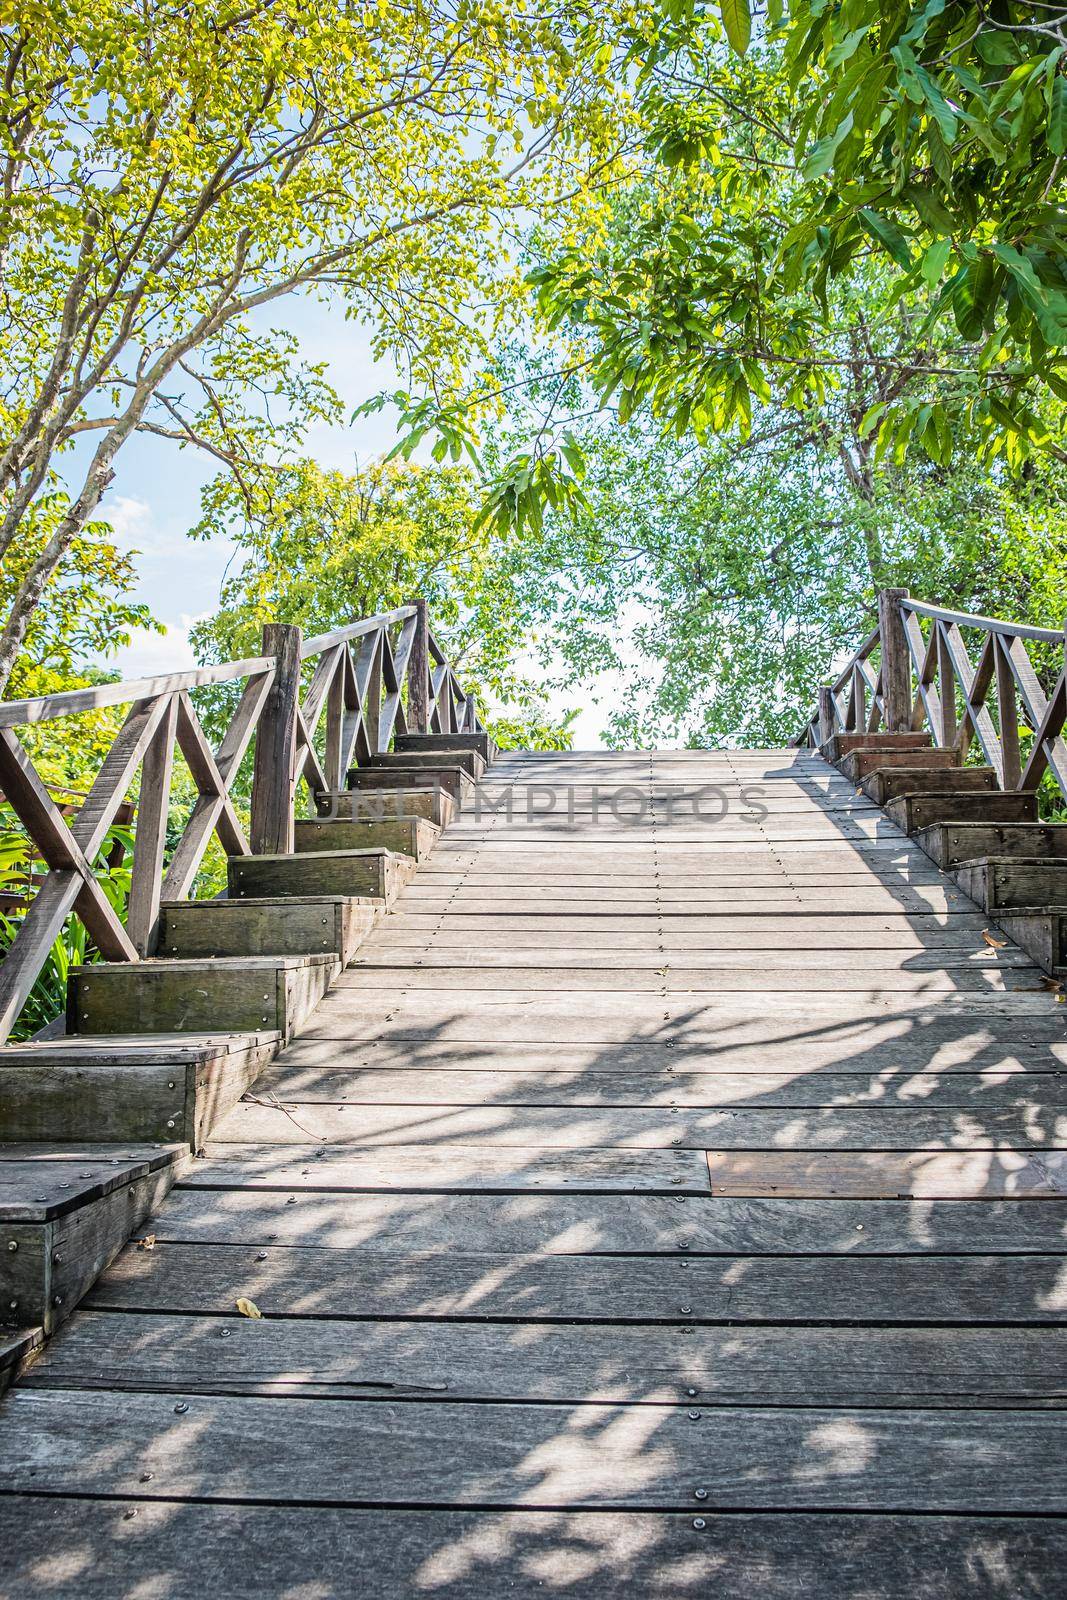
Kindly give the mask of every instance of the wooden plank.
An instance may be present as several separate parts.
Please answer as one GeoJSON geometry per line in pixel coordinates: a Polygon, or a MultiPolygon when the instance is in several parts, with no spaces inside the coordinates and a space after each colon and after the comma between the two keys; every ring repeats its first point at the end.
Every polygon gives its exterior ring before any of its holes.
{"type": "Polygon", "coordinates": [[[250,838],[252,851],[260,855],[293,850],[293,805],[296,776],[295,761],[300,683],[301,629],[287,624],[267,623],[263,630],[263,653],[274,658],[277,668],[258,722],[251,806],[250,838]]]}
{"type": "Polygon", "coordinates": [[[895,1106],[782,1109],[747,1107],[685,1108],[665,1102],[660,1108],[446,1103],[385,1105],[299,1100],[282,1081],[280,1099],[254,1094],[236,1104],[214,1131],[213,1148],[225,1143],[304,1145],[313,1140],[331,1147],[389,1147],[415,1144],[429,1148],[478,1144],[484,1149],[548,1147],[559,1149],[614,1148],[774,1151],[797,1150],[874,1151],[1067,1151],[1067,1115],[1030,1105],[1022,1111],[969,1108],[957,1109],[895,1106]]]}
{"type": "Polygon", "coordinates": [[[815,1593],[831,1600],[975,1600],[977,1573],[993,1573],[1004,1592],[1031,1600],[1057,1600],[1067,1549],[1067,1529],[1058,1519],[807,1514],[803,1515],[622,1512],[467,1512],[234,1505],[171,1501],[92,1500],[19,1495],[0,1498],[0,1527],[13,1593],[34,1593],[56,1600],[110,1600],[143,1589],[146,1572],[156,1574],[174,1596],[198,1593],[208,1572],[213,1586],[233,1600],[260,1600],[270,1588],[296,1596],[307,1583],[308,1550],[314,1551],[316,1581],[323,1596],[349,1594],[355,1572],[365,1593],[401,1598],[426,1593],[428,1580],[438,1600],[479,1600],[503,1592],[518,1600],[558,1593],[572,1600],[602,1600],[606,1590],[621,1600],[681,1600],[714,1592],[719,1600],[789,1600],[815,1593]]]}
{"type": "MultiPolygon", "coordinates": [[[[1049,1255],[777,1255],[506,1253],[482,1248],[471,1232],[453,1246],[418,1251],[409,1247],[400,1231],[375,1247],[270,1243],[248,1237],[234,1244],[169,1242],[167,1228],[174,1201],[153,1226],[157,1241],[151,1253],[128,1247],[91,1293],[88,1304],[102,1310],[194,1313],[198,1316],[234,1314],[237,1298],[250,1298],[266,1317],[415,1318],[628,1324],[676,1324],[679,1332],[703,1324],[925,1325],[965,1324],[1063,1325],[1067,1311],[1063,1287],[1063,1254],[1049,1255]]],[[[124,1323],[114,1323],[114,1337],[121,1340],[124,1323]]],[[[206,1362],[203,1369],[210,1383],[214,1363],[206,1362]]],[[[1051,1373],[1062,1386],[1062,1366],[1051,1373]]],[[[701,1336],[692,1349],[707,1351],[701,1336]]]]}
{"type": "Polygon", "coordinates": [[[707,1153],[714,1194],[852,1197],[907,1197],[934,1199],[1004,1197],[1021,1200],[1067,1195],[1067,1153],[1057,1151],[1035,1154],[982,1150],[920,1153],[812,1152],[726,1152],[715,1150],[707,1153]]]}
{"type": "Polygon", "coordinates": [[[295,1193],[318,1190],[414,1189],[492,1191],[508,1190],[649,1191],[707,1193],[710,1189],[706,1163],[698,1152],[671,1150],[557,1150],[534,1148],[491,1150],[476,1144],[435,1149],[417,1145],[327,1153],[311,1142],[296,1150],[289,1146],[208,1144],[206,1158],[193,1164],[186,1178],[191,1187],[213,1188],[234,1186],[282,1189],[295,1193]]]}
{"type": "Polygon", "coordinates": [[[1067,1076],[1013,1072],[882,1074],[859,1071],[817,1074],[707,1072],[698,1070],[622,1071],[605,1064],[570,1070],[542,1054],[537,1069],[509,1071],[508,1058],[487,1060],[482,1071],[465,1070],[457,1057],[456,1066],[354,1068],[341,1064],[300,1067],[287,1058],[264,1067],[256,1082],[256,1096],[275,1094],[290,1102],[332,1102],[368,1106],[590,1106],[731,1107],[743,1112],[771,1107],[838,1109],[863,1106],[874,1116],[882,1110],[909,1106],[930,1112],[957,1109],[971,1111],[979,1122],[988,1111],[1013,1111],[1030,1119],[1067,1109],[1067,1076]]]}
{"type": "Polygon", "coordinates": [[[374,1401],[352,1405],[293,1397],[243,1398],[21,1389],[10,1392],[0,1450],[0,1486],[9,1493],[36,1489],[44,1477],[54,1491],[143,1497],[194,1495],[201,1499],[350,1504],[670,1507],[692,1511],[695,1485],[704,1489],[709,1507],[1047,1513],[1061,1510],[1067,1490],[1064,1421],[1048,1411],[961,1412],[727,1407],[690,1419],[686,1408],[648,1405],[635,1418],[595,1404],[583,1409],[580,1431],[570,1407],[374,1401]],[[102,1450],[99,1440],[121,1440],[122,1449],[102,1450]]]}
{"type": "MultiPolygon", "coordinates": [[[[345,1194],[342,1198],[291,1205],[288,1192],[251,1187],[208,1190],[178,1186],[155,1224],[158,1238],[179,1244],[270,1245],[393,1254],[422,1251],[572,1254],[705,1252],[714,1254],[789,1255],[1043,1254],[1054,1257],[1067,1253],[1067,1204],[1054,1198],[1028,1207],[1009,1201],[858,1200],[715,1197],[714,1202],[677,1194],[472,1194],[405,1191],[345,1194]]],[[[1050,1267],[1041,1282],[1047,1309],[1064,1310],[1050,1267]]],[[[1016,1297],[1028,1316],[1037,1316],[1038,1298],[1023,1293],[1016,1297]]],[[[251,1258],[220,1257],[222,1269],[244,1270],[251,1258]]],[[[124,1266],[135,1275],[164,1269],[158,1265],[146,1267],[140,1257],[124,1266]]],[[[116,1293],[114,1274],[97,1292],[116,1293]]],[[[912,1318],[923,1316],[918,1301],[909,1307],[912,1318]]],[[[209,1269],[199,1257],[196,1271],[209,1269]]],[[[320,1270],[334,1271],[325,1258],[320,1270]]]]}
{"type": "Polygon", "coordinates": [[[49,1345],[23,1381],[27,1387],[249,1395],[290,1394],[349,1399],[360,1396],[573,1403],[746,1405],[985,1407],[1053,1405],[1067,1397],[1067,1328],[956,1329],[948,1341],[941,1329],[708,1328],[695,1340],[683,1326],[449,1322],[316,1318],[146,1315],[82,1312],[61,1340],[49,1345]]]}
{"type": "MultiPolygon", "coordinates": [[[[419,992],[462,992],[471,998],[481,991],[513,994],[540,992],[560,996],[567,994],[681,994],[699,997],[753,994],[851,995],[870,1002],[892,995],[1041,995],[1040,975],[1032,964],[975,963],[951,967],[834,970],[816,967],[772,965],[769,957],[763,964],[641,967],[618,964],[614,966],[544,965],[537,965],[399,965],[393,962],[352,965],[338,977],[339,994],[381,993],[383,987],[400,999],[419,992]]],[[[1034,903],[1014,896],[1010,900],[999,904],[1034,903]]],[[[1025,885],[1015,891],[1021,898],[1025,885]]]]}

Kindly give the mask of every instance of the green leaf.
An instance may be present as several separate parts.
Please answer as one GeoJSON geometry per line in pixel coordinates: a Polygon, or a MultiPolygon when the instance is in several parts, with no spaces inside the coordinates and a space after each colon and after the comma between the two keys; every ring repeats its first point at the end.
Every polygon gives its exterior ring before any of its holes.
{"type": "Polygon", "coordinates": [[[948,238],[941,238],[933,242],[925,252],[922,263],[922,276],[929,287],[934,288],[941,278],[952,250],[952,241],[948,238]]]}
{"type": "Polygon", "coordinates": [[[1048,137],[1049,148],[1056,155],[1067,153],[1067,80],[1057,74],[1052,85],[1048,137]]]}
{"type": "Polygon", "coordinates": [[[721,0],[720,11],[724,28],[728,41],[738,55],[744,56],[747,51],[751,35],[751,19],[748,0],[721,0]]]}
{"type": "Polygon", "coordinates": [[[868,232],[883,245],[897,264],[907,270],[912,264],[912,258],[907,239],[898,226],[889,219],[866,207],[861,207],[859,213],[868,232]]]}

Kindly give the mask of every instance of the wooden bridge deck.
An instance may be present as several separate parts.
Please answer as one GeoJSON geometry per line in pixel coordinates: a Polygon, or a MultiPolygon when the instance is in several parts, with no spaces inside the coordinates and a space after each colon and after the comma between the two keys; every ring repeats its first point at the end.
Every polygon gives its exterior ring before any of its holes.
{"type": "Polygon", "coordinates": [[[1067,1386],[1067,1046],[1063,1010],[1022,952],[984,940],[985,920],[903,835],[815,754],[793,752],[506,756],[484,787],[515,809],[456,822],[306,1027],[229,1117],[156,1219],[152,1249],[130,1245],[4,1404],[0,1442],[1,1595],[272,1596],[697,1596],[1038,1596],[1062,1593],[1067,1465],[1062,1409],[1067,1386]],[[668,791],[717,784],[727,805],[708,792],[698,819],[668,791]],[[640,818],[617,822],[605,801],[622,784],[620,810],[640,818]]]}

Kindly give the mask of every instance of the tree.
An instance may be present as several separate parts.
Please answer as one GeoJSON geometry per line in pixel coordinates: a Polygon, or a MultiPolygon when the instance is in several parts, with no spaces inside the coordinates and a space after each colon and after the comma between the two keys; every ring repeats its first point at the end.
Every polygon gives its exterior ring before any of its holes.
{"type": "MultiPolygon", "coordinates": [[[[877,451],[946,457],[955,429],[986,457],[1001,453],[1015,466],[1037,449],[1067,460],[1062,435],[1067,383],[1067,236],[1062,209],[1067,131],[1067,60],[1061,48],[1067,10],[961,3],[828,5],[806,0],[756,16],[752,48],[745,0],[720,8],[738,54],[725,49],[719,9],[671,2],[666,19],[648,33],[637,69],[637,96],[649,157],[643,179],[617,201],[612,225],[598,247],[541,248],[530,275],[546,330],[571,336],[565,360],[623,420],[643,408],[680,434],[747,433],[754,408],[771,400],[819,406],[829,390],[861,368],[869,375],[867,424],[877,451]],[[872,311],[859,344],[842,341],[839,308],[859,299],[872,311]]],[[[546,472],[566,498],[580,498],[581,454],[564,417],[537,433],[532,460],[519,455],[493,492],[500,514],[528,515],[546,472]]]]}
{"type": "Polygon", "coordinates": [[[522,663],[529,644],[505,541],[478,514],[480,489],[470,469],[374,462],[353,476],[304,461],[262,476],[250,507],[230,475],[221,475],[204,493],[204,516],[194,533],[204,538],[223,533],[236,539],[244,560],[223,585],[219,611],[192,629],[192,642],[201,660],[214,662],[258,653],[262,624],[268,620],[298,623],[309,633],[329,631],[359,617],[393,609],[419,595],[427,600],[436,633],[462,680],[477,691],[481,713],[509,747],[564,748],[569,746],[568,717],[554,719],[522,663]]]}
{"type": "Polygon", "coordinates": [[[391,352],[415,383],[446,386],[477,353],[519,289],[506,247],[516,219],[537,216],[553,237],[596,204],[596,190],[614,171],[626,7],[611,0],[521,0],[513,6],[431,0],[417,7],[276,0],[248,7],[197,0],[177,8],[157,0],[55,0],[45,8],[19,8],[0,36],[0,353],[9,376],[0,400],[0,560],[25,543],[39,504],[68,464],[78,486],[13,588],[0,641],[0,691],[6,683],[41,598],[111,482],[120,448],[139,430],[202,447],[227,464],[249,495],[262,463],[294,445],[305,423],[336,408],[321,369],[301,366],[292,338],[265,325],[266,308],[294,291],[334,297],[344,313],[372,322],[376,353],[391,352]]]}
{"type": "MultiPolygon", "coordinates": [[[[1067,539],[1062,524],[1067,474],[1051,461],[1010,475],[1001,463],[978,464],[972,439],[960,438],[945,461],[924,455],[876,458],[862,430],[867,374],[861,367],[828,391],[821,406],[780,403],[755,407],[749,438],[674,439],[645,416],[620,429],[606,416],[585,437],[584,507],[575,514],[547,514],[540,536],[513,547],[515,580],[528,626],[555,667],[559,689],[607,671],[613,675],[606,733],[613,744],[649,746],[680,738],[696,745],[784,743],[798,731],[810,710],[816,684],[825,681],[875,623],[877,589],[898,583],[935,602],[1047,624],[1067,608],[1067,539]]],[[[516,437],[530,437],[535,397],[551,386],[534,358],[516,391],[534,399],[513,421],[516,437]]]]}

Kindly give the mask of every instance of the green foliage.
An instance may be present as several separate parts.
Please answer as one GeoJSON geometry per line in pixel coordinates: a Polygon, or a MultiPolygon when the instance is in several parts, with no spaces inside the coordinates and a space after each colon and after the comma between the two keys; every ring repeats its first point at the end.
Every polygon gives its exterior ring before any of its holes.
{"type": "Polygon", "coordinates": [[[554,238],[589,225],[617,171],[631,8],[621,0],[591,0],[355,5],[306,0],[233,8],[199,0],[177,7],[158,0],[57,0],[13,9],[0,35],[0,257],[6,290],[0,308],[0,356],[7,376],[0,402],[0,559],[17,540],[55,472],[68,463],[80,486],[10,600],[0,644],[2,686],[44,589],[113,478],[115,458],[133,433],[144,430],[212,453],[251,496],[262,468],[292,457],[309,424],[338,413],[321,364],[301,364],[294,335],[269,326],[269,306],[287,293],[315,295],[371,327],[373,354],[392,357],[413,384],[443,390],[480,359],[522,292],[506,243],[517,222],[538,218],[554,238]],[[76,462],[68,451],[84,435],[91,448],[76,462]]]}
{"type": "MultiPolygon", "coordinates": [[[[250,505],[230,478],[222,476],[207,488],[198,536],[233,536],[244,559],[223,584],[219,611],[194,627],[191,639],[201,661],[217,662],[257,653],[265,621],[298,622],[311,635],[409,602],[416,594],[427,601],[437,637],[463,680],[476,688],[494,732],[510,742],[524,736],[546,749],[565,735],[548,714],[520,665],[525,639],[508,545],[489,519],[479,519],[479,486],[470,470],[457,466],[423,468],[394,462],[374,462],[353,476],[302,462],[264,477],[250,505]]],[[[219,713],[229,702],[219,695],[219,713]]]]}
{"type": "MultiPolygon", "coordinates": [[[[14,1042],[29,1038],[65,1010],[67,979],[70,968],[100,959],[79,919],[71,917],[54,943],[12,1033],[14,1042]]],[[[0,806],[0,958],[9,949],[21,926],[26,909],[46,871],[43,863],[35,856],[26,835],[8,806],[0,806]]],[[[129,897],[133,836],[129,829],[115,826],[109,832],[94,865],[94,875],[107,899],[119,915],[123,915],[129,897]],[[112,861],[119,848],[126,853],[121,864],[112,861]]]]}

